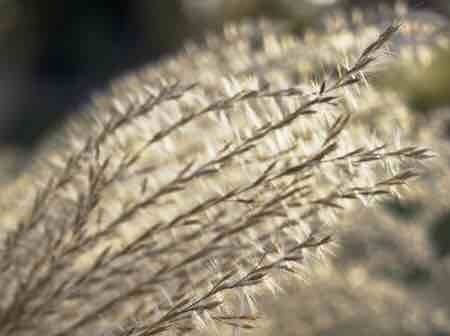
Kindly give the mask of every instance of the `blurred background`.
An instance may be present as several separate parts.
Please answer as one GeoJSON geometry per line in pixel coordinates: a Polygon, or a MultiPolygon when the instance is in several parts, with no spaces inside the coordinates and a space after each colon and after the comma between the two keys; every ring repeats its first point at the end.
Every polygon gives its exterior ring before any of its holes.
{"type": "MultiPolygon", "coordinates": [[[[320,23],[320,17],[338,9],[347,12],[356,7],[395,7],[396,1],[340,0],[157,0],[138,1],[90,0],[64,1],[37,0],[33,1],[0,0],[0,147],[18,149],[29,154],[58,127],[69,114],[77,112],[93,92],[104,89],[112,79],[180,51],[186,39],[201,42],[204,31],[220,29],[224,23],[246,17],[266,16],[287,20],[297,35],[320,23]]],[[[426,192],[409,202],[392,201],[383,205],[382,209],[366,210],[358,217],[364,228],[349,229],[343,236],[343,247],[331,268],[319,270],[310,285],[290,288],[281,301],[268,296],[263,309],[274,322],[264,331],[267,335],[366,335],[422,335],[439,336],[450,335],[450,291],[447,285],[450,274],[450,215],[446,190],[450,187],[450,175],[448,170],[440,175],[441,193],[426,192]]],[[[447,123],[450,138],[449,108],[450,104],[450,56],[444,53],[427,69],[399,69],[387,85],[406,94],[411,110],[425,116],[424,120],[437,119],[438,123],[447,123]]],[[[406,1],[412,13],[448,21],[450,14],[450,0],[406,1]]],[[[450,163],[450,147],[444,138],[443,160],[450,163]]]]}
{"type": "MultiPolygon", "coordinates": [[[[34,148],[52,129],[58,126],[68,113],[76,112],[94,90],[104,88],[110,80],[122,73],[149,63],[182,47],[185,39],[200,39],[205,30],[220,29],[224,22],[250,16],[263,16],[283,18],[295,22],[296,32],[301,33],[303,29],[319,21],[318,17],[337,8],[343,8],[379,6],[382,1],[346,0],[244,0],[149,0],[145,1],[95,0],[63,1],[37,0],[33,1],[1,0],[0,5],[0,111],[0,144],[8,147],[12,146],[27,150],[34,148]]],[[[412,9],[432,10],[442,15],[450,14],[450,2],[446,0],[428,0],[424,1],[408,1],[412,9]]],[[[395,1],[383,1],[387,5],[392,5],[395,1]]]]}

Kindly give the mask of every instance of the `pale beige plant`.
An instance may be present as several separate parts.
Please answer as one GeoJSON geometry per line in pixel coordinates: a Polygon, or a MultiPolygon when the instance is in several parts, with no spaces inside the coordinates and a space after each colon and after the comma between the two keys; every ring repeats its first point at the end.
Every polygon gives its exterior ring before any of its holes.
{"type": "Polygon", "coordinates": [[[434,156],[428,148],[385,141],[371,132],[369,124],[351,122],[369,73],[384,61],[387,43],[400,27],[393,24],[379,34],[373,29],[364,33],[374,38],[364,46],[351,45],[334,71],[315,72],[320,64],[330,68],[335,64],[332,51],[342,48],[337,42],[344,32],[320,40],[313,32],[300,41],[274,22],[261,21],[229,26],[222,37],[209,38],[207,46],[189,47],[187,53],[114,82],[111,93],[98,97],[81,118],[70,122],[63,133],[55,136],[37,162],[8,191],[10,198],[1,201],[5,224],[0,252],[0,284],[4,295],[0,307],[0,335],[130,335],[181,334],[200,329],[212,331],[225,325],[237,328],[252,328],[258,316],[253,295],[264,288],[277,289],[276,274],[287,273],[293,280],[308,274],[312,261],[324,259],[333,246],[333,237],[344,212],[359,200],[368,206],[397,192],[421,173],[418,164],[434,156]],[[313,59],[314,55],[325,55],[322,59],[313,59]],[[304,68],[310,60],[311,69],[304,68]]]}

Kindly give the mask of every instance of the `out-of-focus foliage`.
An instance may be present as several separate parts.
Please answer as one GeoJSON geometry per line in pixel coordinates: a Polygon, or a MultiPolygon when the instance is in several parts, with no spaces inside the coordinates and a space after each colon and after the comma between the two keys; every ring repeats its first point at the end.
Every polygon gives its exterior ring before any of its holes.
{"type": "Polygon", "coordinates": [[[181,47],[184,39],[191,35],[191,31],[182,7],[180,0],[161,0],[151,1],[89,0],[67,1],[35,0],[27,1],[5,0],[0,3],[0,148],[7,146],[15,146],[29,151],[40,144],[46,133],[59,126],[66,115],[79,111],[81,105],[86,103],[93,91],[105,89],[114,78],[151,62],[181,47]]]}
{"type": "Polygon", "coordinates": [[[430,240],[433,245],[436,255],[442,258],[450,256],[450,210],[448,210],[443,213],[437,215],[435,219],[432,223],[430,230],[430,240]]]}
{"type": "MultiPolygon", "coordinates": [[[[435,109],[443,107],[448,107],[450,104],[450,54],[448,50],[436,48],[433,49],[425,48],[421,50],[419,49],[416,56],[418,59],[417,66],[413,68],[405,66],[393,70],[387,80],[386,84],[404,94],[410,105],[416,110],[421,113],[429,113],[435,109]]],[[[443,39],[441,43],[448,44],[447,40],[443,39]]]]}

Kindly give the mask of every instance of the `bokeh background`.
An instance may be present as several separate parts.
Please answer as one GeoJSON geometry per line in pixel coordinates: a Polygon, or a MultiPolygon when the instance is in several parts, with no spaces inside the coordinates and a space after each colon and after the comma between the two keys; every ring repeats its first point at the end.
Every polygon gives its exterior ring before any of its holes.
{"type": "MultiPolygon", "coordinates": [[[[264,16],[289,20],[300,35],[306,28],[319,24],[321,16],[337,9],[349,10],[355,7],[363,8],[395,5],[396,1],[326,0],[248,0],[244,1],[228,0],[176,0],[132,1],[81,0],[76,2],[1,0],[0,5],[0,97],[0,144],[16,146],[22,149],[32,149],[37,144],[70,113],[80,110],[79,106],[85,102],[94,90],[103,90],[109,81],[124,72],[135,69],[159,59],[181,48],[186,39],[200,40],[207,30],[220,29],[224,23],[246,17],[264,16]]],[[[415,11],[433,11],[444,16],[450,14],[450,2],[446,0],[428,0],[423,2],[409,1],[408,5],[415,11]]]]}

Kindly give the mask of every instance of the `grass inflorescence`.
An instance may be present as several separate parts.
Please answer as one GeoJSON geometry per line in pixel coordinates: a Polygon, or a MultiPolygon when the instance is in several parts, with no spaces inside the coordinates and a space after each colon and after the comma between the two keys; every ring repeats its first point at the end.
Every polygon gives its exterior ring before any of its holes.
{"type": "Polygon", "coordinates": [[[50,148],[24,179],[31,183],[18,184],[17,199],[4,200],[5,217],[17,221],[3,233],[0,254],[0,283],[4,294],[0,309],[0,335],[134,335],[181,334],[200,329],[230,327],[252,329],[259,318],[254,295],[265,287],[277,291],[280,273],[300,279],[307,275],[314,260],[321,260],[332,250],[333,234],[347,209],[358,200],[368,205],[397,193],[420,173],[416,164],[434,156],[427,148],[383,141],[372,134],[369,127],[353,124],[351,103],[367,83],[366,74],[384,53],[386,44],[400,27],[392,24],[346,65],[340,65],[329,75],[315,74],[313,82],[298,81],[301,59],[289,58],[284,65],[283,53],[294,55],[303,53],[302,42],[265,22],[233,26],[225,35],[211,40],[212,45],[187,50],[187,54],[114,83],[111,95],[102,97],[78,119],[69,123],[54,148],[50,148]],[[253,50],[254,39],[262,39],[263,49],[253,50]],[[178,67],[187,69],[174,81],[178,67]],[[213,49],[222,38],[224,50],[213,49]],[[204,62],[205,70],[191,62],[204,62]],[[156,75],[165,75],[165,79],[155,82],[156,75]],[[190,73],[199,70],[198,79],[190,73]],[[238,60],[226,62],[231,55],[238,60]],[[220,72],[229,72],[226,78],[220,72]]]}

